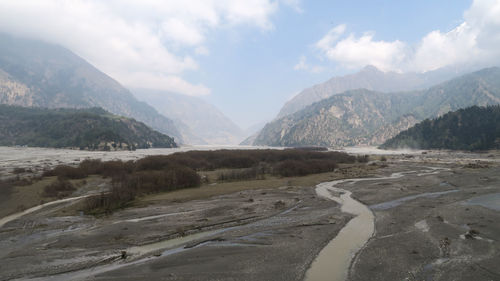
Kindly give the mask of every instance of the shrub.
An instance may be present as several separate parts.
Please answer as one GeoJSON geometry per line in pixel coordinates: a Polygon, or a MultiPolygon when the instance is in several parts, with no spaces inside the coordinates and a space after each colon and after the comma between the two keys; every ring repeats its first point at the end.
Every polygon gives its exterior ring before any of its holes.
{"type": "Polygon", "coordinates": [[[108,161],[104,162],[101,164],[100,169],[98,173],[105,177],[119,177],[123,174],[128,174],[133,172],[134,168],[134,163],[131,161],[125,162],[118,160],[114,160],[112,161],[108,161]]]}
{"type": "Polygon", "coordinates": [[[241,169],[228,171],[219,173],[218,176],[218,180],[221,181],[242,180],[247,180],[254,179],[258,178],[258,174],[262,178],[263,173],[259,173],[259,172],[257,167],[253,167],[251,168],[241,169]]]}
{"type": "Polygon", "coordinates": [[[76,190],[76,189],[68,180],[64,179],[58,179],[57,181],[49,185],[44,188],[43,196],[46,197],[55,197],[60,198],[68,196],[76,190]]]}
{"type": "Polygon", "coordinates": [[[357,162],[362,163],[367,163],[369,160],[369,155],[360,155],[356,157],[357,162]]]}
{"type": "Polygon", "coordinates": [[[172,167],[159,171],[154,170],[152,171],[140,171],[127,176],[126,179],[122,180],[122,184],[128,188],[134,189],[140,193],[150,193],[164,191],[168,191],[185,188],[199,186],[201,182],[201,178],[194,170],[184,166],[172,166],[172,167]]]}
{"type": "Polygon", "coordinates": [[[286,160],[276,165],[274,169],[274,173],[284,177],[299,176],[303,176],[308,174],[308,168],[305,163],[295,160],[286,160]]]}
{"type": "Polygon", "coordinates": [[[17,167],[18,168],[14,168],[13,171],[14,174],[18,174],[25,173],[26,171],[26,169],[25,168],[21,168],[17,167]]]}
{"type": "Polygon", "coordinates": [[[79,168],[77,168],[65,165],[59,165],[53,169],[45,172],[44,171],[43,176],[56,176],[60,179],[79,179],[84,178],[88,176],[85,172],[85,171],[79,168]]]}
{"type": "Polygon", "coordinates": [[[80,162],[79,166],[78,166],[84,173],[88,175],[95,174],[99,174],[101,170],[102,165],[102,161],[99,159],[85,159],[84,161],[80,162]]]}
{"type": "Polygon", "coordinates": [[[113,186],[109,193],[104,193],[104,192],[99,195],[86,198],[84,208],[84,212],[88,214],[109,214],[118,209],[126,207],[129,204],[135,199],[137,193],[135,189],[125,188],[122,186],[113,186]]]}
{"type": "Polygon", "coordinates": [[[273,168],[273,173],[279,175],[283,177],[304,176],[310,174],[328,172],[334,171],[337,167],[336,161],[330,160],[307,160],[303,161],[291,160],[286,160],[279,163],[273,168]]]}

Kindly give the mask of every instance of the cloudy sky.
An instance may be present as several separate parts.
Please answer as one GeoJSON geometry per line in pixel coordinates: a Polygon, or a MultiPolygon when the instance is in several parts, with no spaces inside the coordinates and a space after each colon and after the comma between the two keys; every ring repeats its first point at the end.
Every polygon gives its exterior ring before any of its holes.
{"type": "Polygon", "coordinates": [[[467,64],[500,65],[500,0],[438,0],[403,1],[359,0],[348,1],[304,0],[33,0],[0,0],[0,31],[36,38],[63,45],[87,60],[126,86],[157,89],[200,97],[215,105],[243,128],[259,121],[272,119],[284,102],[304,88],[326,80],[332,76],[353,73],[369,63],[385,71],[411,71],[424,72],[442,67],[467,64]]]}

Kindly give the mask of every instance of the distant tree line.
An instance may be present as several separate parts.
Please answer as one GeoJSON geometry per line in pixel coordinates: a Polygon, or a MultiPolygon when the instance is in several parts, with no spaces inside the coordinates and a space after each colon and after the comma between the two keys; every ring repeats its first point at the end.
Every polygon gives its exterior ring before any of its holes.
{"type": "Polygon", "coordinates": [[[9,146],[25,146],[67,148],[76,148],[90,150],[113,150],[117,149],[132,150],[139,148],[162,147],[175,147],[176,145],[172,138],[151,129],[144,124],[128,118],[113,115],[100,108],[78,109],[63,109],[29,108],[14,106],[0,105],[0,145],[9,146]]]}
{"type": "Polygon", "coordinates": [[[482,107],[474,106],[448,113],[436,119],[427,119],[417,124],[411,128],[386,141],[381,147],[384,149],[405,148],[422,149],[439,149],[462,150],[481,150],[496,149],[500,148],[500,105],[482,107]]]}

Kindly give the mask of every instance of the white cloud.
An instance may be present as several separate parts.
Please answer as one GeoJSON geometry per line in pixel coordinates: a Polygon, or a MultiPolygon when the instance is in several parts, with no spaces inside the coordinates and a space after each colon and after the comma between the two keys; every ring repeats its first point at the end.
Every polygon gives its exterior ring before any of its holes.
{"type": "Polygon", "coordinates": [[[181,78],[184,71],[199,69],[196,61],[190,55],[209,55],[204,43],[209,33],[220,27],[232,27],[243,24],[266,30],[274,28],[269,18],[278,8],[278,2],[270,0],[111,0],[104,1],[94,0],[66,0],[22,1],[0,0],[0,31],[41,39],[67,47],[125,85],[133,87],[164,89],[191,95],[204,95],[210,92],[205,86],[192,84],[181,78]]]}
{"type": "Polygon", "coordinates": [[[158,73],[142,72],[125,72],[120,74],[121,77],[123,77],[133,85],[141,86],[144,88],[148,88],[147,85],[155,85],[154,89],[159,90],[163,90],[186,94],[186,95],[197,96],[208,95],[211,93],[210,89],[202,85],[194,85],[187,82],[178,76],[172,75],[166,75],[158,73]]]}
{"type": "Polygon", "coordinates": [[[316,47],[326,52],[330,49],[332,48],[332,46],[344,33],[346,29],[346,25],[344,23],[333,28],[321,39],[316,43],[316,47]]]}
{"type": "Polygon", "coordinates": [[[301,71],[306,71],[314,73],[319,73],[323,71],[324,71],[324,67],[315,65],[312,65],[308,64],[306,60],[307,60],[305,56],[301,56],[299,59],[299,62],[294,66],[294,70],[301,71]]]}
{"type": "Polygon", "coordinates": [[[210,54],[210,52],[207,48],[203,46],[200,46],[195,49],[195,54],[200,55],[201,55],[205,56],[210,54]]]}
{"type": "Polygon", "coordinates": [[[346,25],[339,25],[331,30],[314,45],[327,58],[347,68],[358,68],[368,65],[373,65],[385,71],[416,71],[423,72],[437,69],[443,67],[464,64],[470,64],[487,66],[500,63],[500,0],[475,0],[465,13],[463,22],[449,32],[444,32],[437,30],[432,31],[422,38],[419,43],[413,46],[399,40],[387,41],[374,39],[375,34],[368,32],[358,37],[353,34],[345,35],[346,25]]]}
{"type": "Polygon", "coordinates": [[[281,1],[283,4],[288,6],[295,10],[298,13],[303,13],[304,11],[301,7],[301,0],[281,0],[281,1]]]}
{"type": "Polygon", "coordinates": [[[373,65],[385,71],[390,70],[394,70],[404,60],[405,52],[405,44],[399,41],[390,42],[378,41],[373,41],[373,34],[366,33],[357,39],[353,34],[339,41],[338,40],[345,30],[345,25],[340,25],[328,32],[326,36],[316,43],[316,47],[322,50],[326,56],[331,60],[336,61],[348,68],[359,68],[368,65],[373,65]]]}
{"type": "Polygon", "coordinates": [[[182,21],[182,19],[174,18],[170,18],[162,23],[161,30],[164,36],[169,39],[177,43],[185,45],[193,46],[198,45],[204,41],[204,37],[200,30],[196,27],[182,21]]]}

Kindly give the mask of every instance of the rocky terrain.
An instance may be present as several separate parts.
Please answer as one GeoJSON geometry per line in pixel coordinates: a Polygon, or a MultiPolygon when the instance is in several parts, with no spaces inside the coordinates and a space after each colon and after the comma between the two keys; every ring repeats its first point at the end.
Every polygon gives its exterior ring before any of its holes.
{"type": "Polygon", "coordinates": [[[382,156],[372,156],[373,163],[363,166],[342,168],[330,173],[277,181],[271,184],[267,180],[219,184],[147,197],[133,207],[102,217],[85,216],[78,213],[78,196],[92,195],[94,181],[89,181],[82,187],[87,193],[74,194],[76,199],[55,204],[36,210],[25,210],[24,215],[9,219],[0,219],[0,280],[117,280],[141,280],[145,278],[174,280],[307,280],[306,272],[318,254],[354,216],[341,210],[343,203],[321,197],[317,193],[316,183],[348,178],[365,179],[358,181],[346,180],[336,184],[338,188],[352,192],[352,196],[373,212],[375,230],[373,235],[356,255],[347,271],[347,280],[496,280],[500,274],[496,265],[500,261],[499,228],[495,222],[499,220],[499,153],[495,152],[484,154],[416,151],[411,154],[393,154],[382,156]]]}
{"type": "Polygon", "coordinates": [[[453,79],[425,90],[406,92],[383,93],[363,89],[348,91],[317,102],[293,114],[286,116],[267,124],[261,131],[252,144],[256,145],[289,146],[319,145],[336,147],[354,145],[370,145],[381,144],[386,140],[400,132],[427,118],[437,117],[451,110],[455,110],[474,105],[492,105],[500,103],[500,68],[489,68],[453,79]]]}
{"type": "Polygon", "coordinates": [[[301,110],[309,105],[332,96],[346,91],[358,89],[364,89],[381,92],[393,92],[417,90],[426,88],[452,78],[464,72],[462,71],[447,69],[440,69],[423,73],[406,73],[384,72],[370,65],[365,67],[358,72],[353,74],[342,76],[334,77],[323,83],[313,86],[302,91],[285,104],[281,109],[277,117],[277,119],[294,113],[301,110]]]}

